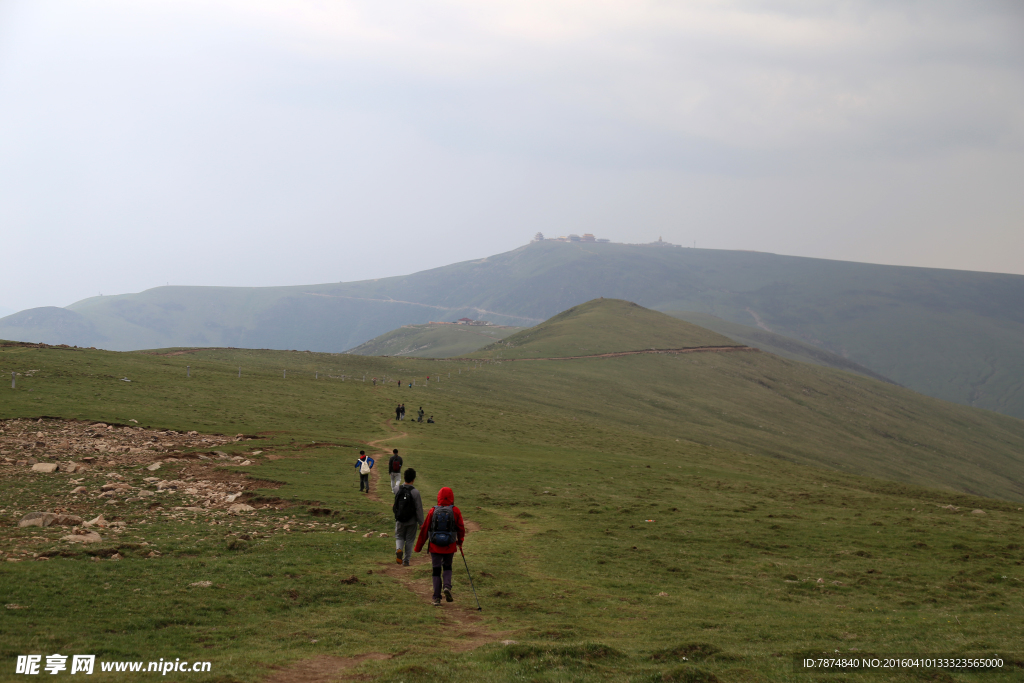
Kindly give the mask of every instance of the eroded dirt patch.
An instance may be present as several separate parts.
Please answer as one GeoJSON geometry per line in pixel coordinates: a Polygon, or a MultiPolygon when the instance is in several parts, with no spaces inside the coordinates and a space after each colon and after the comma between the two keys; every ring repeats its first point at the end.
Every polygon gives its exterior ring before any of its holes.
{"type": "Polygon", "coordinates": [[[361,655],[348,657],[321,656],[297,662],[290,666],[279,669],[265,680],[265,683],[329,683],[340,679],[352,670],[367,661],[378,661],[390,659],[391,655],[380,653],[369,653],[361,655]]]}

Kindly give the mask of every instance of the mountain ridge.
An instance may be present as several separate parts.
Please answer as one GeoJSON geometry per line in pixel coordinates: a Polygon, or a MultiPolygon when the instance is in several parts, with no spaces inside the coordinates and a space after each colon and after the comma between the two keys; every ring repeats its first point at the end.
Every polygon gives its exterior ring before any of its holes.
{"type": "Polygon", "coordinates": [[[1018,378],[1024,374],[1024,276],[863,264],[760,253],[629,245],[539,242],[501,254],[402,276],[361,282],[265,288],[163,287],[136,294],[86,299],[63,309],[77,316],[32,308],[0,320],[0,337],[124,350],[181,346],[225,346],[341,352],[407,324],[485,315],[491,322],[508,325],[531,324],[599,296],[631,300],[655,310],[710,314],[731,323],[763,325],[772,332],[828,351],[891,380],[931,396],[1024,417],[1024,388],[1018,378]]]}

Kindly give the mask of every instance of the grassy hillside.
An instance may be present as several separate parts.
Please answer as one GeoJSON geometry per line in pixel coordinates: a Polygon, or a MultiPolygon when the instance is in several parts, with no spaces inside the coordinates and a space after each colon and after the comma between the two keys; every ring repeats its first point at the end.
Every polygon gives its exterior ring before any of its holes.
{"type": "MultiPolygon", "coordinates": [[[[846,674],[794,674],[791,655],[799,652],[1003,654],[1008,664],[1001,673],[936,672],[885,675],[884,680],[1012,681],[1024,671],[1024,661],[1010,656],[1021,636],[1021,505],[954,491],[972,490],[1019,501],[1024,422],[924,397],[898,387],[761,353],[646,355],[566,361],[455,361],[238,350],[156,354],[21,347],[0,347],[0,372],[23,372],[0,406],[0,418],[58,416],[111,424],[262,437],[222,447],[255,463],[218,467],[223,477],[247,473],[266,488],[246,494],[256,512],[189,511],[183,488],[110,506],[96,495],[104,480],[147,486],[139,466],[97,467],[85,473],[32,473],[25,466],[0,465],[0,549],[6,557],[0,583],[7,604],[4,655],[96,652],[101,660],[209,659],[214,669],[187,680],[257,681],[358,676],[386,681],[746,681],[847,680],[846,674]],[[418,555],[412,569],[394,568],[388,490],[379,476],[371,498],[359,493],[352,462],[359,447],[381,456],[394,446],[417,471],[425,502],[447,484],[473,528],[464,547],[483,608],[478,617],[463,567],[455,566],[455,602],[433,609],[422,596],[431,570],[418,555]],[[125,529],[88,548],[57,540],[68,530],[11,527],[24,512],[44,507],[123,520],[125,529]],[[424,408],[438,423],[391,422],[395,403],[424,408]],[[79,478],[91,493],[70,494],[79,478]],[[337,511],[325,519],[308,510],[337,511]]],[[[587,323],[594,310],[550,322],[570,349],[573,327],[591,343],[603,343],[587,323]]],[[[35,431],[57,427],[25,420],[0,424],[15,441],[36,444],[35,431]]],[[[188,480],[202,462],[179,457],[161,465],[160,478],[188,480]]],[[[124,674],[96,674],[97,680],[121,680],[124,674]]]]}
{"type": "Polygon", "coordinates": [[[33,309],[0,320],[0,337],[117,349],[169,346],[223,346],[344,351],[403,325],[470,317],[518,327],[535,324],[565,309],[597,297],[628,299],[653,309],[708,313],[730,322],[751,325],[811,344],[928,395],[1024,417],[1024,354],[1020,343],[1024,335],[1024,276],[874,265],[754,253],[627,245],[539,242],[499,255],[404,276],[361,282],[265,288],[163,287],[136,294],[86,299],[64,309],[33,309]]]}
{"type": "Polygon", "coordinates": [[[426,325],[407,325],[377,337],[345,352],[349,354],[379,356],[407,356],[441,358],[461,356],[471,353],[491,343],[496,339],[502,339],[519,331],[524,328],[505,326],[450,325],[428,324],[426,325]]]}
{"type": "Polygon", "coordinates": [[[571,308],[536,326],[519,332],[505,339],[483,348],[472,356],[483,358],[534,358],[591,355],[628,351],[713,346],[736,346],[731,339],[697,326],[648,309],[631,302],[614,299],[596,299],[571,308]]]}
{"type": "Polygon", "coordinates": [[[882,381],[891,382],[891,380],[867,368],[819,347],[755,327],[727,321],[710,314],[687,311],[664,311],[669,315],[724,335],[736,343],[753,347],[789,359],[856,373],[882,381]]]}

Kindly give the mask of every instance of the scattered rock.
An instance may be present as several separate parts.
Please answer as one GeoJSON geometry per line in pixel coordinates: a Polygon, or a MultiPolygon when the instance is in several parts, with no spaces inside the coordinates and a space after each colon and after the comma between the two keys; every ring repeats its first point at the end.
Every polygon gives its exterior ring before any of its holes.
{"type": "Polygon", "coordinates": [[[32,465],[32,471],[39,472],[47,473],[51,473],[57,470],[57,464],[51,463],[37,463],[32,465]]]}
{"type": "Polygon", "coordinates": [[[502,643],[501,644],[506,646],[511,645],[517,644],[518,642],[519,641],[511,640],[504,640],[500,642],[502,643]]]}
{"type": "Polygon", "coordinates": [[[252,462],[249,460],[245,460],[239,464],[242,466],[248,466],[252,465],[252,462]]]}
{"type": "Polygon", "coordinates": [[[152,491],[147,490],[143,489],[138,492],[137,495],[139,498],[150,497],[157,495],[152,491]]]}
{"type": "Polygon", "coordinates": [[[54,523],[63,526],[76,526],[82,524],[82,518],[76,515],[58,514],[54,523]]]}
{"type": "Polygon", "coordinates": [[[58,469],[60,472],[73,473],[80,470],[84,468],[76,463],[72,462],[59,463],[58,469]]]}
{"type": "Polygon", "coordinates": [[[213,586],[212,581],[205,580],[199,581],[191,583],[189,587],[199,587],[203,588],[213,586]]]}
{"type": "Polygon", "coordinates": [[[75,488],[70,492],[73,494],[87,493],[88,491],[86,487],[84,486],[79,486],[75,488]]]}
{"type": "Polygon", "coordinates": [[[659,592],[658,595],[658,597],[668,597],[669,595],[668,593],[664,592],[659,592]]]}
{"type": "Polygon", "coordinates": [[[161,463],[157,462],[152,464],[145,468],[149,471],[155,471],[160,469],[161,467],[161,463]]]}
{"type": "Polygon", "coordinates": [[[19,522],[19,527],[27,527],[32,526],[47,527],[54,523],[57,519],[58,515],[48,512],[32,512],[25,515],[19,522]]]}
{"type": "Polygon", "coordinates": [[[976,509],[972,511],[972,514],[979,515],[984,515],[986,514],[984,510],[980,509],[976,509]]]}
{"type": "Polygon", "coordinates": [[[149,558],[154,558],[159,557],[159,553],[155,551],[151,551],[147,556],[149,558]]]}
{"type": "Polygon", "coordinates": [[[85,522],[82,526],[89,527],[97,526],[101,528],[107,527],[108,523],[105,519],[102,514],[92,520],[85,522]]]}
{"type": "Polygon", "coordinates": [[[233,513],[246,512],[256,510],[253,507],[243,503],[238,503],[231,505],[228,509],[228,511],[233,513]]]}
{"type": "Polygon", "coordinates": [[[102,541],[102,537],[97,533],[88,531],[81,530],[77,533],[75,533],[62,537],[62,540],[79,543],[94,543],[102,541]]]}
{"type": "Polygon", "coordinates": [[[384,532],[379,533],[379,537],[384,538],[389,536],[389,534],[384,532]]]}
{"type": "Polygon", "coordinates": [[[224,501],[228,503],[232,503],[239,497],[242,495],[242,491],[237,493],[227,494],[224,497],[224,501]]]}
{"type": "Polygon", "coordinates": [[[114,553],[109,559],[114,561],[118,561],[124,558],[123,557],[120,553],[114,553]]]}
{"type": "Polygon", "coordinates": [[[367,538],[372,537],[373,533],[372,531],[362,535],[363,538],[367,538]]]}

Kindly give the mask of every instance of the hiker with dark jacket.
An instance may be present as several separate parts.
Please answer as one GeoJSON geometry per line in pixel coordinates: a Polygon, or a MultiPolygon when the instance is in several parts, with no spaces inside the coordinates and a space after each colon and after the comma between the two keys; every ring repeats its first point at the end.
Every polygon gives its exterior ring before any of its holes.
{"type": "Polygon", "coordinates": [[[360,457],[356,462],[354,467],[358,469],[360,476],[360,491],[364,491],[368,494],[370,490],[369,478],[370,472],[374,464],[373,458],[366,456],[365,451],[360,451],[360,457]]]}
{"type": "Polygon", "coordinates": [[[395,417],[396,421],[397,421],[401,419],[401,407],[399,404],[395,409],[396,419],[395,417]]]}
{"type": "Polygon", "coordinates": [[[418,422],[421,423],[423,422],[423,417],[425,413],[422,407],[420,407],[418,411],[418,422]]]}
{"type": "Polygon", "coordinates": [[[416,475],[414,468],[407,468],[404,473],[405,484],[397,487],[393,509],[395,515],[396,563],[409,567],[418,528],[424,523],[424,515],[420,493],[413,485],[416,475]]]}
{"type": "Polygon", "coordinates": [[[455,552],[462,547],[466,529],[460,509],[454,506],[454,495],[451,488],[443,486],[438,493],[438,504],[429,511],[421,527],[415,548],[415,552],[420,552],[424,543],[429,541],[428,549],[432,560],[433,597],[432,604],[439,607],[442,589],[447,602],[453,602],[451,589],[452,561],[455,552]]]}
{"type": "Polygon", "coordinates": [[[390,476],[391,486],[393,493],[397,493],[398,489],[401,485],[403,460],[398,453],[398,449],[393,449],[393,454],[389,460],[388,465],[388,469],[390,476]]]}

